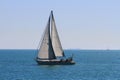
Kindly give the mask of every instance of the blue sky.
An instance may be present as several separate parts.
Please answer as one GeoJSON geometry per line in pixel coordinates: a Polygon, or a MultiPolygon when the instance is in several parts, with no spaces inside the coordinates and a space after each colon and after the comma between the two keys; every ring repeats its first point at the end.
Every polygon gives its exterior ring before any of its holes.
{"type": "Polygon", "coordinates": [[[120,49],[120,9],[120,0],[58,0],[9,0],[0,0],[0,49],[36,49],[41,38],[41,36],[47,23],[48,17],[50,13],[51,9],[52,10],[54,11],[54,15],[61,42],[64,49],[120,49]]]}

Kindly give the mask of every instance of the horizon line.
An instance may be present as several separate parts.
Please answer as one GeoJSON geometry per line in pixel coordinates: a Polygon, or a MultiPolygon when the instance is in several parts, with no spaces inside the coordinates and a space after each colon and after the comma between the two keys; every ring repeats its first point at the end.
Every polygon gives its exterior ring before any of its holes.
{"type": "MultiPolygon", "coordinates": [[[[39,49],[29,48],[30,49],[24,48],[3,48],[5,49],[0,49],[1,50],[37,50],[39,49]]],[[[120,49],[79,49],[75,48],[77,49],[67,48],[69,49],[62,49],[65,50],[109,50],[107,51],[112,50],[120,50],[120,49]]]]}

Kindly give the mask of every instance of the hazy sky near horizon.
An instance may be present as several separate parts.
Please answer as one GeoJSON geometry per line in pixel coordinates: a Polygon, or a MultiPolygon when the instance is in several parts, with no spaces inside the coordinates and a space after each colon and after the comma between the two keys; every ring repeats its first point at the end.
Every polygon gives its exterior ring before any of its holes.
{"type": "Polygon", "coordinates": [[[47,23],[48,17],[50,13],[51,10],[53,10],[56,23],[61,42],[64,49],[115,49],[120,49],[120,0],[0,0],[0,49],[36,49],[38,45],[44,30],[47,23]]]}

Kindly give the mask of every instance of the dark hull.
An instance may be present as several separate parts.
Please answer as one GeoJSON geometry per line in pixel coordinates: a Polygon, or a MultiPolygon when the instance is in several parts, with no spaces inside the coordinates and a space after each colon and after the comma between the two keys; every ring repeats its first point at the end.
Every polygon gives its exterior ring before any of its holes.
{"type": "Polygon", "coordinates": [[[39,64],[37,65],[74,65],[76,63],[72,61],[37,61],[37,60],[35,61],[39,64]]]}

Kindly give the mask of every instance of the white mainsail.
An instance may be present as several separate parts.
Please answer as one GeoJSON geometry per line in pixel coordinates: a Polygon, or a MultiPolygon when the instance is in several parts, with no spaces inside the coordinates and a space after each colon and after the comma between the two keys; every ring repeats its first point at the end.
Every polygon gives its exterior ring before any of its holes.
{"type": "Polygon", "coordinates": [[[41,45],[39,49],[38,56],[38,58],[42,59],[46,59],[51,60],[52,59],[56,59],[53,49],[51,40],[50,35],[50,16],[49,19],[44,33],[43,40],[42,39],[41,45]]]}
{"type": "Polygon", "coordinates": [[[53,13],[51,10],[51,37],[53,49],[55,53],[55,56],[59,57],[63,57],[64,55],[64,54],[60,41],[57,30],[54,18],[53,13]]]}

